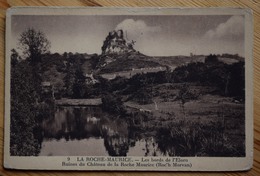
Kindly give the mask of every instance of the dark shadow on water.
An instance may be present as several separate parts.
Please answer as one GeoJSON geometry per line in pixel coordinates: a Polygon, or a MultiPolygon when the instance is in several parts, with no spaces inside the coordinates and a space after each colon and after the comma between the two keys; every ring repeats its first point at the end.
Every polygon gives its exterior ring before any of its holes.
{"type": "MultiPolygon", "coordinates": [[[[101,108],[93,106],[94,107],[58,107],[54,117],[52,117],[43,121],[42,126],[44,137],[44,139],[49,141],[54,140],[58,141],[64,139],[67,141],[79,140],[85,139],[94,138],[98,140],[104,140],[104,145],[107,151],[110,156],[126,156],[129,148],[128,135],[128,126],[126,121],[114,117],[106,113],[103,113],[101,108]]],[[[68,148],[68,150],[74,150],[72,149],[68,148]]],[[[66,147],[65,145],[60,147],[66,147]]]]}

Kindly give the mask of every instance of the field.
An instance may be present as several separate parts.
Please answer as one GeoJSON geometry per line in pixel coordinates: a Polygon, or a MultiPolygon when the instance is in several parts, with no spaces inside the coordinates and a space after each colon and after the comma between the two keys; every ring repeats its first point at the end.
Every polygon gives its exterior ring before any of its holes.
{"type": "Polygon", "coordinates": [[[167,155],[194,156],[244,156],[245,122],[245,104],[232,98],[208,93],[213,88],[193,85],[190,86],[193,92],[199,92],[197,98],[188,101],[183,104],[181,100],[176,100],[180,89],[175,89],[181,86],[181,84],[166,84],[155,87],[159,92],[159,96],[154,97],[153,103],[141,105],[132,101],[124,103],[132,114],[143,113],[143,115],[133,116],[133,123],[132,127],[142,135],[148,136],[154,136],[158,141],[159,147],[164,149],[167,155]],[[163,96],[165,92],[169,95],[168,100],[163,96]],[[172,86],[172,90],[168,88],[172,86]]]}

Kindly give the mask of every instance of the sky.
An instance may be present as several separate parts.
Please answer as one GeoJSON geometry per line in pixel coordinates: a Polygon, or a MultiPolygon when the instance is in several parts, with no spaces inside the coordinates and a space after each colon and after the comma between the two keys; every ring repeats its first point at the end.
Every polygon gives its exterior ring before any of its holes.
{"type": "Polygon", "coordinates": [[[121,29],[124,31],[125,38],[130,41],[132,40],[136,41],[134,48],[144,54],[151,56],[171,56],[197,54],[195,55],[220,54],[226,53],[233,54],[238,54],[244,57],[244,16],[218,15],[183,15],[161,16],[131,16],[127,15],[115,16],[110,16],[92,15],[87,16],[65,15],[54,16],[38,15],[31,16],[29,15],[13,15],[11,25],[11,47],[16,49],[20,53],[18,46],[18,41],[22,32],[29,28],[33,28],[38,31],[42,31],[51,43],[50,53],[74,52],[91,54],[95,53],[100,54],[103,42],[110,31],[121,29]]]}

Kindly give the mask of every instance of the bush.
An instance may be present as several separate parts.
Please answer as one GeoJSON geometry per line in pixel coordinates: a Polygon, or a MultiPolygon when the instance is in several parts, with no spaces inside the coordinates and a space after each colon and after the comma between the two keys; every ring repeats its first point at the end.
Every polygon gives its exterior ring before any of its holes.
{"type": "Polygon", "coordinates": [[[121,99],[122,98],[113,94],[107,94],[102,97],[102,109],[105,111],[115,114],[119,114],[121,115],[126,113],[126,111],[123,105],[123,103],[121,99]]]}

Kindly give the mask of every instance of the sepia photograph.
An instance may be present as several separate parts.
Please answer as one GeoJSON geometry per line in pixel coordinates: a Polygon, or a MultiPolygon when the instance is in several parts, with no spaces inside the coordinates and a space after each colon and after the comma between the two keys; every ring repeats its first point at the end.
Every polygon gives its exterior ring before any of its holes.
{"type": "Polygon", "coordinates": [[[82,14],[73,15],[69,14],[28,14],[10,14],[10,25],[8,51],[10,57],[5,59],[10,65],[10,99],[9,103],[10,109],[9,126],[5,126],[9,132],[8,149],[11,157],[30,157],[81,156],[136,157],[195,157],[200,158],[205,157],[211,158],[221,157],[246,158],[246,60],[248,60],[245,49],[246,22],[244,13],[224,14],[167,14],[162,15],[150,14],[109,14],[88,15],[82,14]]]}

